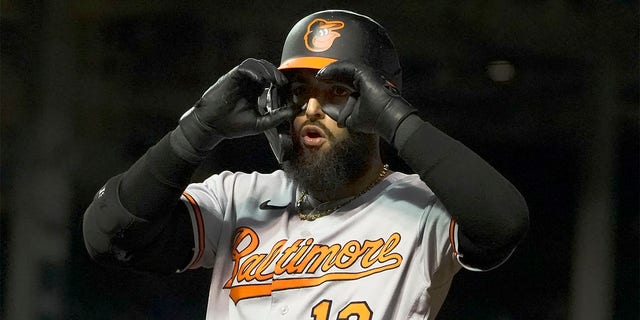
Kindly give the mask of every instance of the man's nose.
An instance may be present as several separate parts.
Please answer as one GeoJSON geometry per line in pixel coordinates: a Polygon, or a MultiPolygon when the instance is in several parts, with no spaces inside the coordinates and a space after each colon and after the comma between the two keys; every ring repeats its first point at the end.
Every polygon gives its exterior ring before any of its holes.
{"type": "Polygon", "coordinates": [[[321,108],[321,104],[320,100],[317,99],[319,98],[312,97],[307,101],[307,106],[305,112],[306,115],[309,120],[312,121],[324,118],[325,115],[321,108]]]}

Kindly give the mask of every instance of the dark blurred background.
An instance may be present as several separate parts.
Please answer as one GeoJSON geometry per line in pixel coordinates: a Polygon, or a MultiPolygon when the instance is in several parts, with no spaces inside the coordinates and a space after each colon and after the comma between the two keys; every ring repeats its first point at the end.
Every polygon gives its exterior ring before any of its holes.
{"type": "MultiPolygon", "coordinates": [[[[290,27],[300,18],[319,9],[346,8],[371,16],[387,28],[395,42],[404,68],[404,94],[431,123],[468,145],[496,167],[519,188],[530,204],[531,232],[510,260],[497,270],[484,273],[460,272],[438,319],[639,319],[638,80],[638,3],[634,1],[574,1],[354,1],[347,5],[340,1],[267,1],[263,2],[173,1],[26,1],[2,0],[0,8],[1,86],[1,151],[2,319],[204,319],[210,271],[200,270],[168,277],[155,277],[104,268],[92,262],[85,252],[81,232],[82,215],[97,190],[110,177],[127,169],[145,150],[175,126],[179,118],[217,78],[248,57],[264,58],[278,65],[281,46],[290,27]]],[[[224,142],[196,175],[197,180],[222,169],[265,172],[278,168],[263,135],[224,142]]],[[[391,149],[384,152],[393,169],[407,170],[391,149]]]]}

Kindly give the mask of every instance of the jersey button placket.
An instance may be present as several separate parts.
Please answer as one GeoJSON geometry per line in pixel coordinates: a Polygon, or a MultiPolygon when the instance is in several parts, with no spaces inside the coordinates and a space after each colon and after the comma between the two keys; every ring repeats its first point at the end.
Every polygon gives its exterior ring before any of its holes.
{"type": "Polygon", "coordinates": [[[282,292],[277,291],[272,293],[271,300],[271,308],[270,315],[269,319],[288,319],[290,315],[290,308],[288,304],[286,304],[288,300],[285,293],[284,297],[282,292]]]}
{"type": "Polygon", "coordinates": [[[280,307],[280,314],[284,316],[289,312],[289,307],[287,305],[280,307]]]}

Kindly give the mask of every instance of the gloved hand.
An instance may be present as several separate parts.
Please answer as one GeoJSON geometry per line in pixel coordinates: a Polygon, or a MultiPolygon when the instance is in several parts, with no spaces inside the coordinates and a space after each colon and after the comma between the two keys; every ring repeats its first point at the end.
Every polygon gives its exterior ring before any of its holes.
{"type": "Polygon", "coordinates": [[[398,89],[381,75],[370,67],[342,60],[335,62],[318,71],[316,78],[322,81],[331,81],[352,82],[355,92],[351,94],[345,106],[340,106],[329,104],[323,105],[322,110],[333,119],[342,127],[346,126],[349,130],[379,135],[388,142],[392,144],[397,127],[405,118],[416,111],[407,101],[402,98],[398,89]]]}
{"type": "MultiPolygon", "coordinates": [[[[274,65],[265,60],[247,59],[223,76],[212,86],[206,91],[196,105],[181,118],[179,128],[188,142],[198,153],[210,150],[222,139],[239,137],[257,134],[274,127],[283,122],[293,117],[293,110],[289,108],[280,108],[262,116],[257,109],[258,98],[269,85],[282,86],[286,85],[287,79],[274,65]]],[[[184,139],[172,139],[178,143],[184,139]]]]}

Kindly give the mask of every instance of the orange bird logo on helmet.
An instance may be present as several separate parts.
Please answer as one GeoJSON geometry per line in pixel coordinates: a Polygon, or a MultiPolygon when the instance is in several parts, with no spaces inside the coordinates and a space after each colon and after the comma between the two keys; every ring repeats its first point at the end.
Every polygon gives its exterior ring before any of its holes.
{"type": "Polygon", "coordinates": [[[307,49],[313,52],[322,52],[328,50],[332,45],[335,39],[341,36],[341,34],[335,31],[344,28],[344,22],[340,21],[328,21],[324,19],[316,18],[307,27],[307,31],[304,36],[305,44],[307,49]]]}

